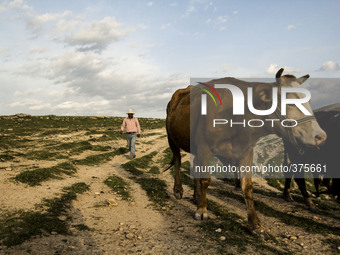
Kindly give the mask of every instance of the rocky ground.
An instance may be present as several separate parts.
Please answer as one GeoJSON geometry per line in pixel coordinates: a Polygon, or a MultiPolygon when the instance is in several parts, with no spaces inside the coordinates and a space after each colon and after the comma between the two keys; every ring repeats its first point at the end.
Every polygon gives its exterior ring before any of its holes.
{"type": "MultiPolygon", "coordinates": [[[[279,187],[274,187],[263,179],[254,179],[256,206],[260,218],[270,237],[264,241],[247,230],[246,211],[241,191],[235,190],[233,184],[220,180],[214,179],[208,192],[210,220],[198,223],[193,217],[195,206],[192,200],[193,190],[187,167],[183,167],[184,189],[184,196],[182,200],[176,200],[172,194],[173,178],[171,170],[164,172],[160,171],[169,160],[168,147],[165,128],[145,129],[136,146],[137,158],[132,161],[125,151],[117,152],[127,144],[123,138],[105,139],[105,133],[109,129],[103,127],[90,134],[80,128],[64,133],[49,135],[40,131],[33,134],[19,136],[21,141],[28,139],[25,147],[12,145],[0,147],[0,235],[1,241],[0,254],[241,254],[336,254],[340,252],[340,218],[339,205],[332,199],[316,201],[320,209],[316,212],[311,212],[305,207],[299,194],[295,195],[297,202],[289,203],[283,200],[279,187]],[[66,160],[76,169],[71,172],[59,173],[60,167],[52,173],[56,176],[39,180],[41,174],[66,160]],[[80,141],[87,141],[93,146],[75,154],[75,148],[57,149],[59,144],[73,144],[80,141]],[[125,182],[122,189],[108,184],[108,177],[114,177],[125,182]],[[48,149],[54,156],[49,155],[47,159],[36,158],[37,154],[48,149]],[[102,154],[108,155],[108,158],[98,157],[100,161],[81,161],[102,154]],[[24,171],[34,171],[38,175],[31,179],[31,175],[21,175],[24,171]],[[83,189],[69,189],[80,183],[83,189]],[[30,151],[35,151],[35,156],[28,156],[30,151]],[[40,220],[43,224],[38,228],[40,220]],[[105,152],[98,150],[106,148],[105,152]]],[[[6,134],[12,135],[15,130],[1,130],[0,142],[6,140],[6,134]]],[[[184,166],[188,166],[189,154],[183,157],[184,166]]],[[[118,132],[114,128],[109,132],[118,132]]]]}

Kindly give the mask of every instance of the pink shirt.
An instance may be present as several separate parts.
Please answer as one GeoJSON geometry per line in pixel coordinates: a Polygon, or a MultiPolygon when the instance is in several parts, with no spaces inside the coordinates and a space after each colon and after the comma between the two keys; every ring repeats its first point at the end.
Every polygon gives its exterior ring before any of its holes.
{"type": "Polygon", "coordinates": [[[135,117],[131,118],[131,119],[127,117],[127,118],[124,119],[122,124],[121,127],[121,131],[125,131],[123,130],[126,129],[126,132],[137,132],[137,134],[140,134],[141,132],[139,123],[137,118],[135,117]]]}

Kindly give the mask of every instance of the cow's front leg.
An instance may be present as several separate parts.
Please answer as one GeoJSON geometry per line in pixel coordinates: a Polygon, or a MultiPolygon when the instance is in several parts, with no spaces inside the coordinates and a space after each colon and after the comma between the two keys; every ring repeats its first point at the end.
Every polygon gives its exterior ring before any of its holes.
{"type": "Polygon", "coordinates": [[[199,178],[200,186],[200,194],[201,192],[199,199],[196,213],[195,214],[195,219],[200,220],[204,220],[208,219],[207,206],[207,201],[206,197],[208,186],[209,186],[211,182],[211,178],[201,178],[200,180],[199,178]]]}
{"type": "Polygon", "coordinates": [[[194,204],[198,204],[200,199],[201,193],[201,185],[200,178],[195,178],[194,181],[194,191],[193,200],[194,204]]]}

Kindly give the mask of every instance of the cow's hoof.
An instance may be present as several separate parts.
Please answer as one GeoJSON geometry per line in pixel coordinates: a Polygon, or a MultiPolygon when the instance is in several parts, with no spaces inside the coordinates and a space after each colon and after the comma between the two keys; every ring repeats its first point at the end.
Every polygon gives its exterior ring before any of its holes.
{"type": "Polygon", "coordinates": [[[308,200],[307,198],[305,202],[307,207],[307,208],[312,211],[318,211],[318,209],[315,204],[314,204],[310,198],[308,198],[308,200]]]}
{"type": "Polygon", "coordinates": [[[307,204],[308,209],[312,212],[318,212],[319,210],[320,209],[313,204],[313,206],[308,206],[307,204]]]}
{"type": "Polygon", "coordinates": [[[183,189],[180,185],[180,187],[174,187],[174,195],[176,198],[177,199],[181,199],[183,195],[183,189]]]}
{"type": "Polygon", "coordinates": [[[262,227],[257,228],[253,230],[252,229],[252,234],[256,236],[261,238],[262,239],[266,240],[270,238],[270,235],[266,232],[265,228],[261,226],[262,227]]]}
{"type": "Polygon", "coordinates": [[[237,184],[234,188],[235,191],[240,191],[241,189],[242,188],[238,185],[237,184]]]}
{"type": "Polygon", "coordinates": [[[198,220],[207,220],[208,218],[208,214],[206,210],[207,209],[203,210],[205,209],[198,209],[195,213],[195,219],[198,220]]]}
{"type": "Polygon", "coordinates": [[[288,202],[294,202],[294,200],[291,195],[290,193],[284,193],[283,195],[285,200],[288,202]]]}

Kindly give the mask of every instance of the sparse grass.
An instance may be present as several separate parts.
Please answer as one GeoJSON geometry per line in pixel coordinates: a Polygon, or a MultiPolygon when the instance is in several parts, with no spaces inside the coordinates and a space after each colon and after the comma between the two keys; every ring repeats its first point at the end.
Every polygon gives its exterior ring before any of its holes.
{"type": "Polygon", "coordinates": [[[166,166],[171,162],[173,155],[173,154],[170,147],[166,148],[163,152],[164,156],[161,158],[159,162],[163,168],[164,167],[166,166]]]}
{"type": "Polygon", "coordinates": [[[55,152],[45,151],[46,150],[42,150],[38,151],[30,151],[24,155],[27,159],[34,160],[49,160],[64,159],[68,158],[68,157],[55,152]]]}
{"type": "Polygon", "coordinates": [[[14,180],[27,184],[30,186],[34,186],[39,185],[44,181],[46,181],[50,179],[60,179],[62,174],[73,175],[76,171],[76,167],[72,164],[68,162],[65,162],[49,168],[39,168],[37,169],[24,171],[14,177],[14,180]]]}
{"type": "Polygon", "coordinates": [[[130,187],[129,187],[128,183],[124,181],[121,177],[113,175],[113,176],[108,177],[104,182],[107,186],[111,188],[111,190],[115,192],[121,196],[123,200],[127,200],[132,197],[131,196],[129,192],[130,187]]]}
{"type": "Polygon", "coordinates": [[[95,155],[91,155],[83,159],[77,160],[73,160],[72,162],[77,165],[86,165],[90,166],[97,165],[104,163],[110,160],[114,157],[114,156],[123,154],[127,152],[128,151],[127,148],[121,147],[120,148],[112,152],[104,153],[95,155]]]}
{"type": "Polygon", "coordinates": [[[1,244],[9,247],[20,244],[34,236],[40,235],[45,232],[49,233],[56,232],[59,234],[70,234],[68,227],[68,223],[59,219],[59,217],[67,211],[70,207],[70,202],[76,198],[77,194],[80,194],[89,189],[88,185],[84,183],[77,183],[69,187],[64,188],[61,196],[56,198],[43,200],[41,204],[36,207],[41,209],[41,211],[17,211],[5,214],[0,217],[0,238],[1,244]]]}
{"type": "MultiPolygon", "coordinates": [[[[275,209],[269,206],[263,202],[258,200],[254,200],[255,208],[263,214],[269,217],[273,217],[278,219],[287,225],[290,225],[301,228],[310,233],[319,233],[340,235],[340,229],[336,227],[331,227],[325,224],[314,221],[305,217],[298,216],[286,213],[275,209]]],[[[225,197],[229,197],[237,200],[244,204],[244,200],[243,196],[226,190],[215,189],[210,192],[217,195],[222,198],[225,197]]]]}
{"type": "Polygon", "coordinates": [[[80,231],[93,231],[93,229],[84,224],[75,224],[77,225],[72,225],[72,227],[73,227],[80,231]]]}
{"type": "Polygon", "coordinates": [[[139,176],[143,174],[144,172],[139,169],[144,169],[148,168],[153,161],[152,162],[152,158],[157,154],[157,151],[154,151],[149,154],[144,156],[140,158],[137,158],[126,163],[121,165],[123,169],[124,169],[132,174],[136,176],[139,176]]]}
{"type": "MultiPolygon", "coordinates": [[[[282,250],[269,245],[260,238],[252,234],[249,230],[247,226],[247,222],[241,218],[241,217],[234,213],[229,212],[226,208],[211,200],[208,200],[208,210],[212,212],[217,216],[219,216],[219,219],[205,221],[199,224],[199,227],[208,234],[208,237],[218,242],[220,246],[219,249],[222,253],[225,252],[225,245],[237,247],[240,253],[247,253],[247,247],[250,243],[257,251],[263,251],[271,252],[275,254],[289,254],[289,252],[284,250],[282,246],[282,250]],[[226,237],[228,241],[220,241],[219,238],[222,235],[226,237]],[[217,233],[215,229],[222,228],[222,233],[217,233]]],[[[272,243],[278,244],[278,243],[273,236],[269,236],[272,243]]]]}
{"type": "Polygon", "coordinates": [[[135,176],[138,176],[143,175],[144,172],[136,168],[134,164],[133,165],[132,161],[130,161],[126,163],[121,165],[122,168],[135,176]]]}
{"type": "Polygon", "coordinates": [[[154,151],[140,158],[137,158],[131,161],[130,161],[132,165],[141,169],[147,169],[153,161],[152,162],[153,157],[157,154],[157,151],[154,151]]]}
{"type": "Polygon", "coordinates": [[[167,187],[166,183],[164,181],[157,178],[140,178],[135,181],[140,184],[142,188],[146,191],[149,198],[152,203],[156,206],[161,207],[166,205],[168,201],[169,197],[166,191],[166,187],[167,187]]]}
{"type": "Polygon", "coordinates": [[[160,171],[158,167],[157,166],[153,166],[153,168],[152,166],[148,173],[155,174],[160,174],[160,171]]]}

